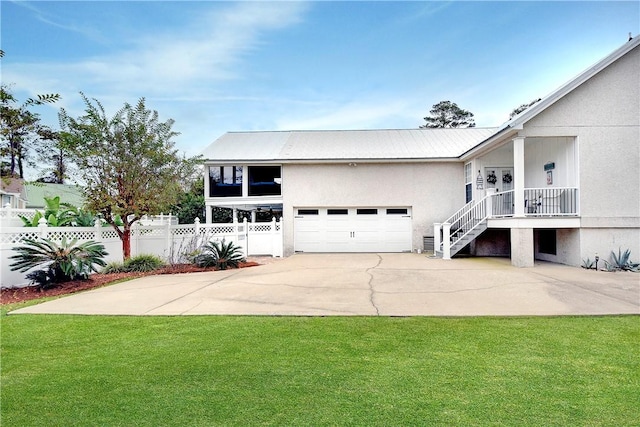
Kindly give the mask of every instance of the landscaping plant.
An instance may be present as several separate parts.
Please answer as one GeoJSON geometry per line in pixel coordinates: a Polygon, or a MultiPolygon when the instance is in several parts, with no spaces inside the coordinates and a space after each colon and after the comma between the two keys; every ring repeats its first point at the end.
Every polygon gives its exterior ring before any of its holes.
{"type": "Polygon", "coordinates": [[[123,262],[112,262],[106,265],[104,269],[100,272],[105,274],[116,273],[139,272],[148,272],[157,270],[165,266],[165,262],[157,256],[149,254],[143,254],[131,258],[123,262]]]}
{"type": "Polygon", "coordinates": [[[630,250],[628,249],[623,252],[619,249],[617,256],[613,250],[611,253],[611,263],[605,261],[605,268],[609,271],[615,271],[619,270],[628,271],[632,271],[637,272],[640,265],[640,263],[635,263],[630,260],[630,250]]]}
{"type": "Polygon", "coordinates": [[[204,245],[201,249],[200,254],[195,257],[195,264],[201,267],[214,267],[223,270],[230,268],[238,268],[240,262],[244,262],[245,259],[239,246],[234,246],[233,242],[226,243],[224,240],[218,242],[212,241],[204,245]]]}
{"type": "Polygon", "coordinates": [[[589,256],[585,261],[583,258],[582,263],[582,268],[589,269],[595,268],[594,265],[595,265],[595,261],[594,260],[590,260],[589,256]]]}
{"type": "Polygon", "coordinates": [[[87,279],[90,273],[97,271],[97,266],[103,267],[107,264],[103,259],[107,254],[103,245],[92,240],[77,245],[77,238],[69,242],[64,237],[59,244],[49,239],[41,238],[37,239],[24,239],[25,246],[12,248],[18,253],[9,258],[17,260],[10,267],[12,271],[26,272],[40,266],[40,269],[29,273],[26,277],[43,288],[51,287],[66,281],[81,279],[87,279]]]}
{"type": "Polygon", "coordinates": [[[147,254],[143,254],[128,259],[123,263],[123,267],[125,272],[147,272],[157,270],[165,265],[164,261],[158,257],[154,255],[147,254]]]}

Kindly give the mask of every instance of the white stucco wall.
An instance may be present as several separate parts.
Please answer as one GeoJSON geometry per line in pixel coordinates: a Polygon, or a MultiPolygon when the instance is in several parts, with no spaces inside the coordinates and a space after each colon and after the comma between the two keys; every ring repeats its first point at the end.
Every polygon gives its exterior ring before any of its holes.
{"type": "Polygon", "coordinates": [[[610,261],[610,255],[613,250],[617,255],[619,249],[623,252],[628,248],[631,252],[631,260],[635,262],[640,262],[640,228],[580,228],[580,240],[581,244],[580,251],[580,258],[585,260],[588,256],[592,261],[597,253],[602,260],[610,261]]]}
{"type": "Polygon", "coordinates": [[[294,247],[294,207],[374,207],[391,206],[412,208],[413,238],[413,248],[423,248],[423,236],[433,236],[433,223],[443,221],[464,205],[465,200],[463,162],[419,163],[359,163],[355,166],[350,166],[346,163],[338,164],[283,164],[283,201],[284,247],[285,255],[292,255],[294,247]]]}
{"type": "Polygon", "coordinates": [[[588,227],[597,223],[599,227],[640,226],[640,46],[636,48],[525,124],[522,134],[528,137],[543,136],[576,136],[581,215],[588,227]]]}
{"type": "MultiPolygon", "coordinates": [[[[559,254],[555,261],[579,266],[581,259],[594,258],[596,251],[601,257],[608,258],[611,251],[630,249],[635,259],[640,259],[640,47],[636,47],[624,57],[612,64],[527,123],[521,133],[528,137],[527,142],[535,140],[539,137],[550,137],[568,145],[575,138],[573,155],[576,161],[576,173],[554,173],[554,184],[564,176],[577,176],[580,190],[580,226],[579,237],[574,234],[558,233],[559,254]]],[[[556,170],[560,172],[561,162],[556,162],[556,170]]],[[[555,155],[563,156],[559,150],[555,155]]],[[[567,186],[574,185],[568,180],[567,186]]],[[[550,151],[549,158],[555,154],[550,151]]]]}

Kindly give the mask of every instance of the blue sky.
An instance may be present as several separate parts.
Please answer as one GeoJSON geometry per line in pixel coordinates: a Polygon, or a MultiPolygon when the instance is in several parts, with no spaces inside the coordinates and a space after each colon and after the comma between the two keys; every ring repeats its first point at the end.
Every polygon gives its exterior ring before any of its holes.
{"type": "Polygon", "coordinates": [[[14,94],[22,100],[37,93],[60,93],[63,99],[54,107],[37,107],[46,124],[57,127],[57,108],[63,107],[74,116],[83,113],[79,91],[102,102],[111,115],[124,104],[145,97],[149,108],[159,111],[161,119],[174,118],[177,146],[189,155],[197,154],[224,132],[251,130],[417,128],[433,104],[448,99],[473,112],[478,126],[496,126],[506,121],[512,108],[547,94],[626,42],[629,31],[636,37],[640,31],[640,2],[617,2],[408,2],[358,1],[336,2],[260,2],[168,1],[118,2],[1,1],[2,80],[4,84],[13,84],[14,94]]]}

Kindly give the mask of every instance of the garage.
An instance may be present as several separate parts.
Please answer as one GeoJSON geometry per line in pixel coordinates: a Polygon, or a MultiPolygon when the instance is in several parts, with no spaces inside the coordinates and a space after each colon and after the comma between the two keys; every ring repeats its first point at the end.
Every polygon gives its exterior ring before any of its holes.
{"type": "Polygon", "coordinates": [[[412,247],[412,224],[410,207],[354,207],[308,208],[295,208],[294,229],[294,247],[296,252],[410,252],[412,247]]]}

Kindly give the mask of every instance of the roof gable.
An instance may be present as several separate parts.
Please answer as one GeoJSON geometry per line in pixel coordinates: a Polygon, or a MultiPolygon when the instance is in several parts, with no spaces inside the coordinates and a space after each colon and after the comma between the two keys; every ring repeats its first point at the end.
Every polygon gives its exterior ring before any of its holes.
{"type": "Polygon", "coordinates": [[[635,48],[640,45],[640,37],[630,40],[615,51],[559,88],[513,118],[499,127],[499,131],[508,128],[512,128],[519,129],[527,122],[545,110],[572,91],[612,64],[635,48]]]}

